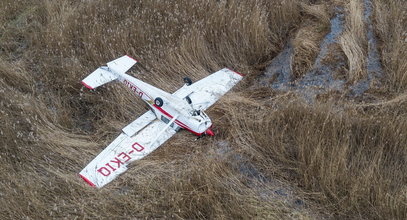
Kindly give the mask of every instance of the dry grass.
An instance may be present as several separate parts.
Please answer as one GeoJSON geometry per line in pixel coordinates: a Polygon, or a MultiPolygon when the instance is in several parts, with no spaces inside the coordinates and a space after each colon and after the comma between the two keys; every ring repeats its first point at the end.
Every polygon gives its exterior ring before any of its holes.
{"type": "Polygon", "coordinates": [[[300,78],[309,71],[313,67],[315,59],[319,52],[319,43],[323,37],[323,33],[320,32],[320,30],[316,30],[314,26],[310,25],[300,29],[293,40],[294,53],[293,73],[296,78],[300,78]]]}
{"type": "Polygon", "coordinates": [[[374,0],[375,10],[375,14],[376,30],[382,42],[382,48],[381,52],[383,60],[383,64],[388,77],[389,88],[393,92],[399,93],[405,91],[407,87],[407,63],[402,58],[407,56],[407,6],[407,2],[400,0],[389,0],[391,1],[374,0]]]}
{"type": "MultiPolygon", "coordinates": [[[[380,102],[356,104],[352,101],[333,96],[309,106],[304,104],[291,92],[275,95],[274,91],[265,89],[247,90],[258,72],[256,68],[266,63],[283,48],[289,36],[294,36],[296,51],[294,61],[298,78],[311,66],[318,52],[318,46],[328,27],[332,4],[312,4],[307,1],[292,0],[208,1],[109,1],[105,0],[85,1],[54,0],[22,1],[3,0],[0,4],[0,135],[0,170],[3,176],[0,181],[0,219],[88,218],[127,219],[137,218],[214,219],[252,219],[310,219],[331,216],[335,218],[360,218],[405,219],[407,215],[406,167],[407,119],[405,91],[406,57],[402,36],[405,22],[398,23],[391,20],[405,21],[404,1],[375,1],[376,28],[382,42],[383,63],[389,78],[384,90],[393,93],[378,96],[380,102]],[[129,171],[101,190],[90,188],[77,176],[78,172],[115,137],[123,126],[145,111],[144,104],[120,85],[108,85],[95,91],[83,90],[79,81],[98,66],[123,54],[130,54],[139,59],[144,66],[137,67],[137,77],[166,90],[173,91],[180,86],[185,75],[197,80],[224,66],[232,67],[248,75],[237,88],[208,111],[215,123],[217,136],[193,141],[195,137],[183,131],[148,157],[133,164],[129,171]],[[276,180],[286,182],[284,189],[305,202],[305,206],[296,206],[288,198],[276,196],[276,180]],[[266,177],[260,178],[246,170],[249,165],[266,177]]],[[[365,30],[358,30],[358,11],[351,11],[346,21],[352,36],[364,35],[365,30]]],[[[365,43],[361,41],[347,46],[352,52],[365,43]]],[[[346,78],[350,81],[360,77],[350,71],[346,78]]]]}
{"type": "Polygon", "coordinates": [[[330,21],[330,15],[327,4],[323,4],[313,5],[302,3],[301,6],[304,12],[309,19],[304,20],[304,24],[299,28],[292,41],[294,49],[294,53],[293,74],[296,78],[299,78],[313,68],[314,62],[319,52],[319,45],[324,36],[328,33],[329,29],[330,21]]]}
{"type": "MultiPolygon", "coordinates": [[[[404,116],[397,116],[366,106],[362,107],[353,105],[348,106],[344,109],[337,108],[335,103],[318,104],[314,107],[304,105],[292,98],[282,97],[278,108],[264,108],[260,110],[255,106],[251,106],[258,112],[256,116],[243,118],[230,116],[232,132],[240,134],[234,141],[247,147],[244,151],[254,159],[257,166],[266,173],[272,176],[276,173],[309,190],[311,197],[320,201],[321,208],[330,208],[334,207],[337,217],[352,217],[355,213],[363,218],[390,218],[403,219],[406,215],[406,206],[407,202],[405,181],[407,151],[405,147],[407,143],[405,132],[407,122],[404,110],[404,116]],[[273,161],[276,166],[270,166],[269,161],[273,161]]],[[[233,103],[236,109],[236,115],[243,114],[239,103],[233,103]]]]}
{"type": "Polygon", "coordinates": [[[347,58],[349,68],[348,77],[352,82],[359,80],[367,76],[366,62],[367,52],[367,36],[366,25],[364,19],[364,5],[362,0],[350,0],[346,6],[346,13],[347,11],[345,30],[343,34],[340,39],[340,45],[347,58]]]}

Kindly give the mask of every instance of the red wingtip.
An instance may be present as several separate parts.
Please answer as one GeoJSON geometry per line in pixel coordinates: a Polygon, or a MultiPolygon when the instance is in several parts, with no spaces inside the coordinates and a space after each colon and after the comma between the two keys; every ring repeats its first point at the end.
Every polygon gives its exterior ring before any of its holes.
{"type": "Polygon", "coordinates": [[[84,176],[80,174],[78,175],[91,186],[94,187],[96,187],[96,185],[94,184],[88,179],[84,176]]]}
{"type": "Polygon", "coordinates": [[[85,82],[82,81],[81,83],[86,87],[89,89],[93,90],[95,88],[93,88],[85,83],[85,82]]]}
{"type": "Polygon", "coordinates": [[[137,60],[132,57],[128,55],[125,55],[128,57],[132,59],[137,62],[139,61],[137,60]]]}
{"type": "Polygon", "coordinates": [[[229,68],[228,69],[237,74],[243,77],[245,76],[245,75],[233,70],[229,68]]]}

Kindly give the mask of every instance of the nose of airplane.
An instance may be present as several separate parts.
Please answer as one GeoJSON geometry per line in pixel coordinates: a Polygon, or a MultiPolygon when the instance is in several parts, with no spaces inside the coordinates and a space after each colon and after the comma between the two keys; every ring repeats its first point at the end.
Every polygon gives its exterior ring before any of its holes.
{"type": "Polygon", "coordinates": [[[212,136],[214,136],[215,135],[213,131],[212,132],[211,128],[210,128],[206,130],[205,133],[206,134],[212,136]]]}

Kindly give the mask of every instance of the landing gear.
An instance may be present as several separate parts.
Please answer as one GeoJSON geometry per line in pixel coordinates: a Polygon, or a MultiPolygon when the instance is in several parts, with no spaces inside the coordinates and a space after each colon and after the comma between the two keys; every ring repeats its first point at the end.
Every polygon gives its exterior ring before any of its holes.
{"type": "Polygon", "coordinates": [[[186,100],[188,104],[192,104],[192,101],[188,95],[187,97],[185,97],[186,100]]]}
{"type": "Polygon", "coordinates": [[[204,134],[202,134],[198,136],[195,140],[196,141],[200,139],[206,135],[204,134]]]}
{"type": "Polygon", "coordinates": [[[159,107],[162,107],[163,105],[163,100],[159,97],[157,97],[154,101],[155,105],[159,107]]]}
{"type": "Polygon", "coordinates": [[[188,77],[184,77],[183,79],[184,83],[188,86],[192,84],[192,80],[188,77]]]}

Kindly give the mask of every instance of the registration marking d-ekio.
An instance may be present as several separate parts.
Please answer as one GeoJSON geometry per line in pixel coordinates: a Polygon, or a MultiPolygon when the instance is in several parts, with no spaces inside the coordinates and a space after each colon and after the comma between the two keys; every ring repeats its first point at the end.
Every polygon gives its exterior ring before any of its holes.
{"type": "Polygon", "coordinates": [[[129,155],[135,152],[134,151],[138,152],[142,152],[144,149],[144,147],[138,143],[137,142],[133,144],[132,147],[133,150],[129,151],[128,153],[122,152],[115,157],[107,163],[102,167],[97,170],[99,173],[106,177],[110,175],[111,173],[115,171],[127,162],[133,158],[129,155]]]}

